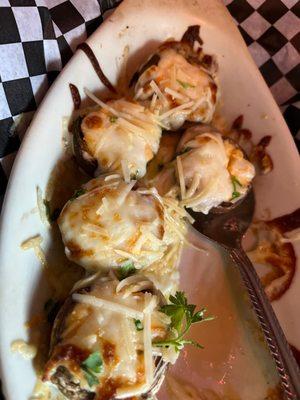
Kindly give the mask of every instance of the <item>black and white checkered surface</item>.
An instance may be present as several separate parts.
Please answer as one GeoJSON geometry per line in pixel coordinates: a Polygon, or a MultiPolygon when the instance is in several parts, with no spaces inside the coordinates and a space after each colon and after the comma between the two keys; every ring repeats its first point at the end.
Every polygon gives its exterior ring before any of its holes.
{"type": "MultiPolygon", "coordinates": [[[[7,180],[13,160],[18,149],[24,133],[38,105],[56,76],[72,55],[78,44],[84,41],[102,22],[104,13],[120,1],[113,0],[0,0],[0,203],[6,187],[7,180]]],[[[294,0],[223,0],[237,23],[253,57],[282,110],[292,132],[300,145],[300,101],[299,97],[300,87],[300,1],[294,0]]]]}

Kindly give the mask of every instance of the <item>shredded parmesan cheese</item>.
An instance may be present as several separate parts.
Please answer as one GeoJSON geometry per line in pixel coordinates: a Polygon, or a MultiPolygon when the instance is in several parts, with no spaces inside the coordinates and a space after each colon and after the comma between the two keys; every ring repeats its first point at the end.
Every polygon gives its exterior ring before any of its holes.
{"type": "Polygon", "coordinates": [[[168,111],[161,115],[160,116],[160,120],[164,120],[165,119],[171,115],[174,114],[179,111],[182,111],[189,108],[193,106],[194,102],[195,101],[189,101],[191,102],[184,103],[168,111]]]}
{"type": "Polygon", "coordinates": [[[134,97],[135,100],[138,100],[143,93],[143,89],[141,86],[141,89],[140,87],[134,97]]]}
{"type": "Polygon", "coordinates": [[[168,105],[168,101],[158,86],[154,80],[153,79],[150,83],[151,88],[152,88],[164,105],[168,105]]]}
{"type": "Polygon", "coordinates": [[[37,348],[33,345],[31,345],[20,339],[21,340],[16,340],[12,342],[10,347],[12,352],[20,354],[23,358],[28,359],[32,359],[36,356],[37,352],[37,348]]]}
{"type": "Polygon", "coordinates": [[[121,114],[116,110],[112,107],[108,105],[97,97],[91,92],[86,88],[84,88],[84,90],[85,94],[97,104],[101,106],[104,109],[108,111],[119,118],[120,116],[121,118],[121,114]]]}
{"type": "Polygon", "coordinates": [[[132,318],[138,319],[142,319],[143,317],[143,313],[139,311],[118,303],[116,303],[90,295],[85,295],[77,293],[76,293],[72,295],[73,300],[78,301],[78,302],[90,305],[94,307],[101,308],[103,307],[117,313],[120,313],[132,318]]]}
{"type": "Polygon", "coordinates": [[[144,383],[142,384],[141,384],[123,388],[117,388],[116,395],[115,397],[118,399],[124,399],[133,398],[140,395],[145,393],[147,391],[148,387],[149,386],[145,383],[144,383]]]}
{"type": "Polygon", "coordinates": [[[181,199],[183,200],[186,196],[186,190],[185,183],[184,179],[183,168],[180,156],[177,156],[176,161],[178,174],[180,187],[181,193],[181,199]]]}
{"type": "Polygon", "coordinates": [[[98,225],[93,224],[89,223],[87,224],[82,226],[82,229],[88,231],[88,232],[92,232],[103,235],[108,237],[108,233],[107,230],[103,228],[98,225]]]}
{"type": "MultiPolygon", "coordinates": [[[[122,291],[125,287],[145,281],[145,277],[141,275],[133,275],[126,278],[119,282],[116,288],[116,293],[118,293],[122,291]]],[[[147,282],[148,284],[148,288],[152,288],[153,286],[152,282],[148,280],[147,282]]]]}
{"type": "Polygon", "coordinates": [[[114,249],[115,253],[116,253],[122,256],[130,259],[134,261],[138,262],[138,259],[132,254],[123,250],[118,249],[114,249]]]}
{"type": "Polygon", "coordinates": [[[111,174],[113,175],[109,175],[104,178],[104,181],[108,181],[116,179],[120,179],[120,175],[118,174],[111,174]]]}
{"type": "Polygon", "coordinates": [[[37,204],[40,217],[41,220],[45,226],[49,227],[50,225],[50,224],[47,217],[46,208],[42,194],[42,191],[39,186],[36,187],[37,199],[37,204]]]}
{"type": "Polygon", "coordinates": [[[158,96],[157,93],[154,93],[151,100],[150,109],[152,111],[154,110],[157,100],[158,96]]]}
{"type": "Polygon", "coordinates": [[[143,321],[143,327],[144,325],[143,334],[144,351],[145,373],[146,383],[149,388],[152,384],[154,376],[153,365],[152,341],[151,328],[151,313],[155,307],[156,301],[155,304],[152,300],[152,295],[148,293],[145,293],[145,307],[143,313],[144,314],[143,321]]]}
{"type": "Polygon", "coordinates": [[[121,163],[123,175],[125,182],[128,183],[130,182],[130,172],[126,161],[125,160],[121,160],[121,163]]]}
{"type": "Polygon", "coordinates": [[[87,277],[80,280],[76,282],[72,289],[72,293],[73,292],[81,288],[83,288],[89,286],[93,282],[100,276],[101,272],[102,271],[100,271],[96,273],[88,276],[87,277]]]}
{"type": "Polygon", "coordinates": [[[200,183],[200,179],[201,179],[200,175],[197,173],[195,173],[193,177],[191,185],[187,191],[186,194],[186,198],[188,198],[192,197],[195,193],[200,183]]]}
{"type": "Polygon", "coordinates": [[[23,242],[22,241],[21,248],[22,250],[26,250],[33,249],[35,253],[35,254],[43,266],[46,266],[47,264],[45,255],[41,248],[42,239],[41,235],[37,235],[33,237],[28,239],[23,242]]]}
{"type": "Polygon", "coordinates": [[[185,101],[190,100],[187,97],[178,92],[167,87],[166,87],[164,91],[169,94],[174,98],[180,99],[185,101]]]}

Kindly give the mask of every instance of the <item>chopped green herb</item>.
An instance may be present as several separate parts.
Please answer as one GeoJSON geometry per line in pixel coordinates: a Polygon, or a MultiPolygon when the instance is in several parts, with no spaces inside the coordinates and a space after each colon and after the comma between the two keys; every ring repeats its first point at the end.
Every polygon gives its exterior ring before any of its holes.
{"type": "Polygon", "coordinates": [[[143,329],[143,325],[141,321],[137,319],[134,319],[134,321],[137,331],[142,331],[143,329]]]}
{"type": "Polygon", "coordinates": [[[73,195],[70,199],[71,201],[81,196],[87,192],[86,189],[82,188],[81,188],[77,190],[76,190],[73,195]]]}
{"type": "Polygon", "coordinates": [[[100,374],[103,370],[103,362],[101,356],[99,351],[90,354],[88,358],[82,362],[81,367],[84,371],[84,375],[90,387],[98,383],[98,377],[94,374],[100,374]]]}
{"type": "Polygon", "coordinates": [[[242,187],[242,185],[238,179],[233,175],[232,174],[231,178],[233,185],[237,185],[241,187],[242,187]]]}
{"type": "Polygon", "coordinates": [[[92,373],[89,371],[84,371],[84,375],[86,380],[88,383],[89,387],[91,387],[95,385],[99,382],[98,378],[92,373]]]}
{"type": "Polygon", "coordinates": [[[134,274],[136,270],[133,263],[132,262],[128,262],[130,263],[124,265],[120,267],[119,268],[117,272],[117,276],[119,280],[122,280],[134,274]]]}
{"type": "Polygon", "coordinates": [[[175,80],[185,89],[191,88],[195,88],[195,86],[187,82],[184,82],[178,79],[175,80]]]}
{"type": "Polygon", "coordinates": [[[83,367],[92,371],[93,372],[98,373],[102,372],[103,368],[103,362],[99,351],[98,351],[89,355],[89,356],[84,362],[83,360],[82,367],[83,367]]]}
{"type": "Polygon", "coordinates": [[[241,196],[241,193],[237,191],[237,186],[243,187],[242,186],[242,185],[237,178],[233,175],[232,174],[231,179],[233,187],[232,197],[231,200],[232,200],[241,196]]]}
{"type": "Polygon", "coordinates": [[[115,123],[117,121],[118,117],[116,116],[110,116],[109,119],[111,123],[115,123]]]}
{"type": "Polygon", "coordinates": [[[59,215],[61,211],[59,208],[54,209],[54,210],[55,211],[51,212],[50,202],[49,201],[44,199],[43,202],[45,206],[46,216],[49,222],[51,223],[56,221],[59,216],[59,215]]]}
{"type": "Polygon", "coordinates": [[[236,191],[234,191],[232,192],[232,196],[231,200],[232,200],[241,196],[241,193],[236,191]]]}
{"type": "Polygon", "coordinates": [[[196,306],[192,304],[188,304],[187,299],[184,292],[177,291],[175,296],[170,295],[170,304],[164,305],[160,310],[171,318],[171,323],[170,327],[171,329],[171,333],[177,332],[174,338],[171,335],[169,339],[153,342],[153,345],[159,347],[165,347],[174,346],[175,350],[178,351],[182,349],[186,344],[191,344],[199,348],[203,348],[204,347],[197,343],[192,340],[188,340],[184,339],[185,334],[187,333],[193,323],[209,321],[215,318],[211,316],[205,317],[206,309],[204,308],[199,311],[195,312],[196,306]]]}

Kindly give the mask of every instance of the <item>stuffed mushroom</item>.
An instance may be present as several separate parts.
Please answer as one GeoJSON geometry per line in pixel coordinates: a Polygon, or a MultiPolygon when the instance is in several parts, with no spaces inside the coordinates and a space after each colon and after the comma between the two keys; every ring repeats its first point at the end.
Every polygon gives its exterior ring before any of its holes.
{"type": "Polygon", "coordinates": [[[131,399],[136,396],[152,396],[158,390],[163,379],[167,365],[176,355],[173,349],[163,349],[153,346],[153,342],[162,340],[167,336],[170,324],[170,318],[159,309],[166,303],[161,293],[154,288],[152,282],[143,277],[138,276],[125,279],[121,281],[115,278],[102,277],[95,278],[88,286],[75,290],[68,298],[58,314],[53,327],[50,357],[45,367],[43,380],[55,386],[69,400],[90,400],[131,399]]]}
{"type": "Polygon", "coordinates": [[[138,179],[145,175],[147,162],[151,160],[158,150],[161,134],[161,128],[156,116],[143,106],[131,101],[124,99],[111,100],[105,103],[96,98],[90,94],[98,103],[101,102],[101,108],[90,112],[82,119],[81,118],[75,123],[73,131],[73,139],[75,156],[80,166],[91,175],[97,173],[116,172],[121,173],[128,183],[131,179],[138,179]]]}
{"type": "Polygon", "coordinates": [[[115,175],[104,177],[100,177],[91,181],[78,192],[78,197],[71,199],[64,207],[58,221],[67,256],[73,261],[91,271],[103,269],[107,270],[112,268],[116,269],[125,265],[131,264],[138,269],[148,266],[161,259],[169,247],[183,238],[185,231],[185,225],[182,215],[178,216],[179,220],[175,223],[173,218],[176,208],[168,206],[160,197],[155,190],[134,189],[135,181],[127,183],[120,179],[115,175]]]}
{"type": "Polygon", "coordinates": [[[141,69],[137,76],[137,80],[134,87],[135,99],[150,108],[150,110],[159,115],[160,121],[166,129],[178,129],[186,121],[209,123],[212,119],[218,99],[218,88],[215,75],[216,67],[211,56],[204,55],[201,48],[195,49],[195,41],[186,40],[187,36],[185,34],[180,42],[172,41],[166,42],[159,47],[157,51],[141,69]]]}
{"type": "Polygon", "coordinates": [[[199,125],[187,129],[179,143],[177,149],[177,156],[175,160],[164,168],[154,179],[151,184],[155,186],[161,195],[168,193],[180,198],[180,205],[205,214],[221,206],[226,210],[226,206],[230,206],[236,203],[243,198],[248,191],[255,174],[254,166],[248,161],[244,153],[238,145],[230,139],[223,136],[213,128],[205,125],[199,125]]]}

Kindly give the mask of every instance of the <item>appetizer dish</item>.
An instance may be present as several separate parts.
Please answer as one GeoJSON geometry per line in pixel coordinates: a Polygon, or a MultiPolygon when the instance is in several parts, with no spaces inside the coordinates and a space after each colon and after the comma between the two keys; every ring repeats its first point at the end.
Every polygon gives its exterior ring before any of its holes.
{"type": "Polygon", "coordinates": [[[121,281],[104,277],[98,277],[86,287],[78,289],[71,294],[57,315],[52,332],[52,344],[51,356],[45,367],[44,380],[57,386],[62,393],[68,398],[92,399],[96,397],[96,392],[100,393],[99,398],[107,398],[114,397],[122,399],[144,394],[158,386],[165,368],[170,359],[175,358],[172,354],[168,355],[173,349],[166,349],[163,354],[158,348],[152,347],[151,343],[165,339],[170,325],[170,318],[159,310],[166,303],[161,293],[156,293],[152,283],[147,279],[140,277],[128,278],[121,281]]]}
{"type": "MultiPolygon", "coordinates": [[[[70,85],[75,109],[73,119],[69,121],[70,135],[66,152],[71,153],[85,182],[72,195],[54,219],[59,229],[67,258],[85,271],[85,276],[75,284],[60,308],[53,322],[49,355],[42,369],[41,382],[70,400],[152,398],[159,389],[169,364],[174,364],[182,348],[188,344],[201,348],[198,343],[185,337],[191,325],[213,319],[205,314],[205,307],[198,312],[179,289],[178,263],[183,243],[193,246],[186,238],[188,224],[194,221],[188,213],[188,208],[206,213],[224,203],[234,204],[238,197],[243,198],[251,184],[255,169],[234,140],[224,137],[210,126],[199,123],[212,121],[218,96],[212,65],[216,70],[216,62],[202,53],[198,25],[188,28],[180,42],[166,42],[139,71],[133,95],[129,88],[127,98],[99,99],[85,87],[85,93],[96,105],[86,108],[77,108],[80,103],[79,92],[75,85],[70,85]],[[170,135],[180,138],[175,153],[167,155],[169,159],[150,180],[147,167],[150,161],[157,164],[162,134],[171,129],[170,135]],[[169,182],[164,181],[167,173],[169,182]]],[[[38,203],[41,216],[47,203],[46,217],[50,215],[51,202],[44,202],[38,189],[38,203]]],[[[41,238],[25,241],[24,249],[40,246],[41,238]]],[[[93,59],[92,50],[86,45],[81,48],[93,59]]],[[[114,97],[119,92],[114,89],[114,97]]]]}
{"type": "Polygon", "coordinates": [[[160,46],[157,51],[140,69],[134,77],[132,83],[136,82],[134,87],[135,99],[139,101],[155,113],[158,113],[161,121],[165,129],[177,129],[182,126],[185,121],[208,123],[212,120],[216,105],[219,93],[215,75],[216,71],[216,65],[211,56],[204,54],[201,47],[202,42],[199,39],[199,31],[197,26],[191,26],[183,36],[180,42],[173,41],[169,41],[160,46]]]}
{"type": "Polygon", "coordinates": [[[100,109],[88,113],[83,119],[79,117],[75,124],[77,130],[74,135],[74,140],[77,147],[76,154],[83,167],[88,173],[94,169],[93,166],[97,167],[97,173],[114,172],[122,173],[127,183],[131,179],[137,179],[145,176],[147,162],[151,160],[158,150],[161,133],[161,128],[156,116],[149,110],[133,101],[122,99],[112,100],[106,103],[96,98],[96,102],[100,105],[100,109]],[[80,127],[82,137],[76,137],[79,133],[80,127]],[[81,161],[85,156],[85,162],[81,161]]]}
{"type": "MultiPolygon", "coordinates": [[[[173,371],[184,358],[184,367],[178,373],[187,376],[189,368],[185,346],[195,350],[191,358],[198,372],[191,373],[191,378],[209,376],[203,383],[204,392],[189,391],[182,375],[172,386],[174,396],[162,398],[219,399],[223,398],[256,400],[260,397],[249,397],[239,386],[236,392],[226,386],[226,379],[240,381],[236,371],[244,370],[243,359],[249,361],[245,376],[251,368],[260,378],[262,398],[279,399],[268,392],[269,383],[276,375],[272,368],[253,368],[255,356],[243,350],[242,340],[232,344],[232,337],[239,334],[248,345],[251,341],[237,322],[237,314],[244,314],[234,301],[223,298],[225,281],[238,281],[237,275],[211,278],[218,267],[211,254],[218,251],[205,241],[194,240],[192,227],[196,213],[225,213],[244,200],[251,189],[255,178],[272,171],[273,163],[267,149],[272,137],[265,136],[257,142],[243,125],[243,116],[237,118],[236,107],[225,124],[219,112],[220,107],[228,104],[228,90],[219,67],[223,62],[220,54],[210,54],[200,35],[200,25],[192,25],[194,19],[189,18],[171,39],[165,30],[159,41],[151,43],[147,54],[133,62],[131,58],[139,48],[131,50],[121,37],[130,33],[130,24],[117,34],[125,55],[117,74],[129,70],[122,85],[111,83],[103,71],[107,68],[105,57],[96,56],[87,42],[79,46],[77,53],[83,63],[82,72],[89,67],[97,83],[77,73],[68,75],[63,83],[73,107],[65,108],[54,133],[59,137],[60,154],[47,165],[47,185],[40,180],[34,182],[38,199],[32,206],[32,195],[26,203],[27,213],[37,216],[42,231],[34,231],[17,241],[28,257],[34,252],[43,268],[43,277],[29,288],[32,313],[26,316],[28,343],[18,338],[10,341],[12,351],[31,359],[37,380],[30,400],[80,400],[155,399],[169,370],[173,371]],[[220,336],[210,354],[203,350],[202,343],[209,349],[214,323],[220,336]],[[33,314],[41,303],[44,309],[33,314]],[[37,287],[37,296],[31,288],[37,287]]],[[[272,229],[269,239],[261,238],[251,249],[252,260],[263,260],[258,248],[263,239],[274,264],[281,262],[277,257],[285,257],[285,263],[281,265],[284,275],[274,272],[276,287],[270,281],[268,272],[263,280],[269,295],[274,299],[283,294],[294,276],[296,257],[290,244],[274,245],[285,232],[271,218],[263,223],[256,222],[259,231],[272,229]]],[[[249,305],[245,320],[253,321],[249,305]]],[[[234,292],[244,301],[243,288],[234,292]]],[[[34,174],[31,162],[24,172],[34,174]]],[[[22,400],[19,393],[8,399],[22,400]]],[[[259,354],[270,355],[264,347],[259,354]]],[[[23,288],[24,279],[17,284],[23,288]]],[[[212,45],[212,53],[219,48],[212,45]]]]}
{"type": "Polygon", "coordinates": [[[155,191],[138,189],[134,190],[136,180],[127,183],[117,175],[107,175],[109,176],[96,178],[84,185],[76,194],[76,198],[72,198],[64,207],[59,217],[58,222],[68,257],[90,271],[122,267],[131,263],[136,269],[141,269],[149,266],[162,258],[169,247],[176,244],[184,236],[185,226],[181,221],[184,211],[180,213],[168,206],[155,191]],[[172,222],[174,217],[178,217],[178,222],[172,222]]]}
{"type": "Polygon", "coordinates": [[[183,133],[176,150],[176,159],[165,166],[163,170],[156,175],[148,184],[155,186],[161,195],[171,193],[179,199],[180,206],[190,208],[195,211],[206,214],[210,211],[218,207],[224,206],[233,206],[246,195],[250,187],[255,174],[255,170],[253,165],[247,158],[244,152],[235,141],[228,137],[224,137],[211,126],[201,125],[196,125],[185,130],[183,133]]]}

